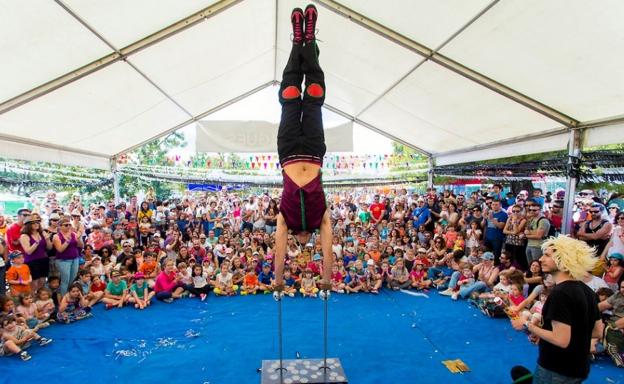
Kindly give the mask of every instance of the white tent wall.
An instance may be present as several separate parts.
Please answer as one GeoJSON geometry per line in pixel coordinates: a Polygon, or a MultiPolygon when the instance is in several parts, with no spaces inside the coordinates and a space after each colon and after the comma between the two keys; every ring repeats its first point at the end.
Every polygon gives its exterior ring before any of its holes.
{"type": "Polygon", "coordinates": [[[20,160],[43,162],[53,162],[59,164],[70,166],[79,166],[104,170],[110,170],[110,162],[109,158],[103,155],[99,156],[95,154],[78,153],[67,150],[45,147],[43,143],[35,144],[30,144],[7,140],[0,139],[0,153],[2,157],[20,160]]]}
{"type": "MultiPolygon", "coordinates": [[[[624,1],[588,2],[584,0],[521,1],[401,0],[384,1],[368,0],[316,0],[320,12],[319,29],[320,60],[327,76],[327,107],[355,122],[433,155],[439,165],[567,148],[566,130],[584,126],[583,122],[624,115],[624,51],[620,49],[624,41],[624,1]]],[[[29,151],[43,144],[37,155],[16,153],[16,149],[3,151],[2,155],[64,163],[102,164],[100,158],[109,158],[191,123],[278,81],[290,50],[290,9],[307,4],[298,0],[255,0],[123,1],[67,0],[19,2],[0,0],[0,31],[5,37],[1,45],[5,58],[0,63],[0,137],[18,138],[21,150],[29,151]],[[72,147],[94,159],[70,155],[72,147]]],[[[620,120],[609,126],[587,130],[586,144],[624,142],[620,120]]]]}

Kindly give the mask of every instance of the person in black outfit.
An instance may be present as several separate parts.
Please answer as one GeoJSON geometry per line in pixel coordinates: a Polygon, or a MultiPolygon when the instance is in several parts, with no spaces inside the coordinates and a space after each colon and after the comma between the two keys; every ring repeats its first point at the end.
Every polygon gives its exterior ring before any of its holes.
{"type": "Polygon", "coordinates": [[[539,353],[537,365],[533,378],[533,383],[581,383],[589,374],[589,354],[591,337],[601,337],[603,326],[598,308],[596,294],[581,280],[595,264],[594,251],[584,242],[561,235],[545,242],[543,246],[544,253],[540,260],[543,272],[552,274],[556,284],[550,293],[542,311],[542,324],[538,326],[522,320],[512,320],[513,327],[518,330],[527,330],[532,340],[539,343],[539,353]]]}

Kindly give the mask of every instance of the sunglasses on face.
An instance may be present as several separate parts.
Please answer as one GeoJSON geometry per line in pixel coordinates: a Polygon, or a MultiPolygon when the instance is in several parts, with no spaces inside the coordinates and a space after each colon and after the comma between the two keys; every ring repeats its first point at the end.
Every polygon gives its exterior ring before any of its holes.
{"type": "Polygon", "coordinates": [[[592,211],[594,210],[590,211],[590,213],[594,214],[598,214],[601,212],[599,211],[592,211]]]}
{"type": "Polygon", "coordinates": [[[551,208],[562,208],[562,206],[555,205],[551,208]]]}
{"type": "Polygon", "coordinates": [[[67,227],[71,225],[68,223],[63,224],[61,226],[63,227],[67,227]]]}
{"type": "Polygon", "coordinates": [[[520,210],[512,210],[513,213],[520,213],[520,210]]]}

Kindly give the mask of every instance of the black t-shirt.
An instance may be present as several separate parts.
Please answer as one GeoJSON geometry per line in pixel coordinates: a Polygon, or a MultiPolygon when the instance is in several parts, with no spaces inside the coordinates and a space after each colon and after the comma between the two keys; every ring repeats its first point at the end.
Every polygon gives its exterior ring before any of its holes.
{"type": "Polygon", "coordinates": [[[562,375],[577,378],[586,378],[589,373],[589,352],[591,335],[595,322],[600,319],[600,313],[597,306],[597,298],[594,292],[585,284],[579,281],[565,281],[558,284],[552,289],[542,310],[543,322],[542,328],[546,330],[552,330],[552,321],[557,321],[571,326],[571,339],[567,348],[560,348],[542,339],[539,343],[539,351],[538,364],[544,368],[562,375]]]}

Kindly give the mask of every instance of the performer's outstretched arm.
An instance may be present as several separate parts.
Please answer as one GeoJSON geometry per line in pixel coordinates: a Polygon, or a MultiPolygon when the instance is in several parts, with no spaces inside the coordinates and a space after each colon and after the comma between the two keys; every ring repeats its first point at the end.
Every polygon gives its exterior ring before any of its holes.
{"type": "MultiPolygon", "coordinates": [[[[275,285],[278,290],[283,288],[283,273],[285,265],[285,257],[287,245],[288,233],[288,229],[283,217],[281,214],[277,214],[277,218],[275,242],[275,285]]],[[[330,252],[331,250],[331,243],[330,245],[330,252]]],[[[330,272],[331,275],[331,269],[330,272]]]]}
{"type": "Polygon", "coordinates": [[[327,290],[331,289],[331,278],[332,268],[334,261],[332,250],[332,244],[333,236],[330,215],[328,208],[324,213],[320,227],[320,233],[323,256],[323,266],[321,288],[327,290]]]}

